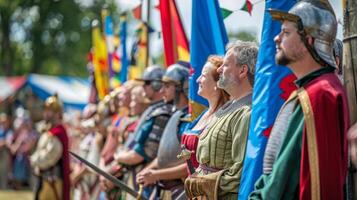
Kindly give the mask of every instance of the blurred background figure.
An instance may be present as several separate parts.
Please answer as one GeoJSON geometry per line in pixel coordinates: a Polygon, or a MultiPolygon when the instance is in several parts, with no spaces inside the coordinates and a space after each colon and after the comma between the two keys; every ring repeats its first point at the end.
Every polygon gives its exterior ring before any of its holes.
{"type": "MultiPolygon", "coordinates": [[[[120,150],[124,149],[124,143],[130,133],[134,131],[136,122],[138,118],[130,114],[130,104],[133,100],[132,99],[132,92],[136,87],[140,87],[141,83],[137,81],[131,80],[125,83],[119,88],[113,91],[109,94],[110,98],[109,108],[116,113],[106,117],[111,119],[111,125],[107,127],[107,132],[106,141],[103,148],[101,152],[100,167],[118,178],[122,179],[122,166],[118,165],[114,160],[114,153],[120,149],[120,150]]],[[[101,186],[103,191],[105,191],[105,195],[107,199],[117,199],[121,194],[121,190],[117,188],[111,183],[101,177],[101,186]]]]}
{"type": "Polygon", "coordinates": [[[106,117],[112,122],[109,126],[106,126],[106,133],[107,131],[106,140],[104,146],[101,152],[101,162],[100,166],[104,167],[114,160],[113,156],[118,146],[119,138],[123,138],[118,136],[123,134],[120,133],[130,124],[136,120],[129,116],[130,108],[129,108],[131,101],[131,92],[133,88],[140,84],[136,81],[128,81],[116,90],[110,93],[109,106],[110,111],[111,115],[106,117]]]}
{"type": "Polygon", "coordinates": [[[139,118],[142,114],[148,107],[149,106],[151,101],[146,97],[145,92],[143,86],[137,86],[132,90],[131,94],[130,111],[130,116],[132,119],[132,123],[128,125],[127,129],[123,131],[123,142],[127,140],[129,136],[133,133],[136,128],[139,121],[139,118]]]}
{"type": "Polygon", "coordinates": [[[30,178],[31,172],[30,174],[31,169],[30,165],[29,156],[35,145],[38,137],[38,133],[33,129],[32,122],[29,115],[28,111],[20,107],[16,111],[16,117],[13,123],[14,131],[11,144],[10,143],[9,147],[12,157],[12,163],[11,186],[17,190],[26,187],[30,186],[30,178]]]}
{"type": "Polygon", "coordinates": [[[69,148],[69,142],[66,130],[62,124],[63,105],[56,94],[47,98],[44,105],[43,117],[47,128],[47,131],[42,132],[36,148],[30,159],[34,171],[37,176],[37,182],[35,190],[35,199],[57,199],[70,200],[70,182],[69,177],[70,171],[68,146],[69,148]]]}
{"type": "MultiPolygon", "coordinates": [[[[98,199],[99,194],[100,190],[98,182],[99,178],[96,174],[91,173],[86,167],[86,166],[74,159],[71,164],[72,164],[71,181],[74,189],[74,193],[73,200],[83,200],[98,199]]],[[[96,148],[95,139],[95,123],[93,117],[96,113],[98,107],[94,104],[88,104],[84,109],[82,115],[82,119],[80,129],[81,136],[81,140],[79,144],[76,149],[78,154],[84,158],[93,162],[98,162],[98,158],[96,160],[94,154],[98,157],[98,153],[94,152],[96,148]]]]}
{"type": "MultiPolygon", "coordinates": [[[[162,67],[153,65],[146,68],[142,77],[137,80],[143,83],[144,97],[150,100],[150,106],[142,113],[136,126],[133,134],[128,134],[128,138],[126,141],[125,147],[123,151],[118,151],[114,156],[117,162],[128,170],[125,174],[124,180],[129,187],[135,188],[135,190],[139,190],[139,184],[135,181],[137,173],[148,163],[152,161],[156,156],[162,132],[172,112],[172,98],[168,101],[163,97],[162,84],[161,80],[165,71],[162,67]],[[129,137],[133,135],[133,138],[129,137]]],[[[144,188],[143,195],[149,197],[153,188],[144,188]]],[[[123,199],[130,199],[129,195],[124,194],[123,199]]],[[[135,112],[135,108],[130,111],[135,112]]]]}
{"type": "Polygon", "coordinates": [[[11,142],[13,136],[13,132],[11,124],[12,124],[11,119],[11,117],[4,113],[1,113],[0,116],[0,160],[1,158],[0,167],[0,189],[7,189],[8,187],[8,183],[7,185],[8,179],[8,175],[10,172],[10,166],[11,162],[10,157],[10,153],[8,148],[11,142]]]}

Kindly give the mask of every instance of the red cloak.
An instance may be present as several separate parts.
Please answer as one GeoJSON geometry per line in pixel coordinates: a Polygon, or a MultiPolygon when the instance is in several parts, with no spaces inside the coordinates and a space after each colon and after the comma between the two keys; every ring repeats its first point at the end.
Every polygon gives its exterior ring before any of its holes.
{"type": "Polygon", "coordinates": [[[63,151],[61,159],[62,170],[63,180],[63,200],[70,200],[70,179],[69,175],[70,173],[69,154],[69,146],[68,137],[65,128],[61,125],[57,125],[49,130],[49,131],[52,135],[57,137],[61,142],[63,147],[63,151]]]}
{"type": "MultiPolygon", "coordinates": [[[[314,147],[317,149],[318,167],[319,179],[318,183],[320,190],[320,199],[342,200],[344,197],[344,187],[346,179],[348,163],[348,154],[347,131],[349,127],[349,116],[346,93],[340,81],[334,73],[327,73],[313,80],[304,87],[310,101],[311,109],[315,127],[315,131],[314,135],[316,139],[314,147]]],[[[313,164],[310,166],[309,156],[312,150],[308,146],[308,134],[306,124],[308,123],[305,115],[305,126],[302,139],[301,166],[300,167],[300,199],[311,199],[313,194],[319,193],[316,191],[312,191],[312,182],[313,164]]]]}

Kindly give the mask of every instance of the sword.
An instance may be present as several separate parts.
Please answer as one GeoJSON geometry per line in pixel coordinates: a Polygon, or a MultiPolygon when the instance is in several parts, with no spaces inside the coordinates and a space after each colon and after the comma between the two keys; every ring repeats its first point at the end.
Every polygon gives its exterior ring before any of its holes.
{"type": "Polygon", "coordinates": [[[112,175],[107,173],[88,161],[76,154],[70,151],[69,152],[70,154],[90,168],[113,183],[118,187],[124,191],[137,198],[137,199],[148,200],[148,199],[141,194],[129,187],[123,182],[119,180],[115,177],[112,175]]]}

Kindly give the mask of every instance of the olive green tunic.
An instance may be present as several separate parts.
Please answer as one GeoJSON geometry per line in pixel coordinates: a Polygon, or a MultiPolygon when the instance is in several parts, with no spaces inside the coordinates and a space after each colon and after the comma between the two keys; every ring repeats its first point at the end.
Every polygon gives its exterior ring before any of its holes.
{"type": "Polygon", "coordinates": [[[215,176],[217,181],[216,184],[215,192],[218,199],[237,199],[237,194],[240,182],[246,146],[247,137],[249,129],[249,125],[251,113],[251,94],[239,100],[228,101],[221,109],[216,112],[215,117],[200,137],[197,149],[197,159],[200,164],[214,169],[210,172],[200,167],[196,170],[199,175],[210,174],[210,177],[215,176]]]}

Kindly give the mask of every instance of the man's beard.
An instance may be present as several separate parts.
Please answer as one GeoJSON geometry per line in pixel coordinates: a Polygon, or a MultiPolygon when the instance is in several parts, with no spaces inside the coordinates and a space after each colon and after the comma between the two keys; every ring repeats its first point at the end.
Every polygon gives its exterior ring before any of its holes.
{"type": "Polygon", "coordinates": [[[239,80],[235,80],[234,77],[230,76],[229,75],[225,77],[222,74],[219,78],[218,82],[217,83],[218,88],[225,90],[226,92],[230,94],[231,90],[235,88],[231,88],[235,86],[232,85],[236,85],[238,84],[237,81],[239,80]]]}
{"type": "Polygon", "coordinates": [[[276,53],[275,59],[277,64],[279,65],[283,65],[285,66],[291,63],[292,60],[287,57],[285,53],[281,50],[280,50],[280,54],[278,53],[277,55],[276,53]]]}
{"type": "Polygon", "coordinates": [[[219,79],[217,83],[218,88],[223,89],[225,89],[228,83],[226,82],[228,82],[228,78],[224,78],[223,75],[220,75],[219,79]]]}

